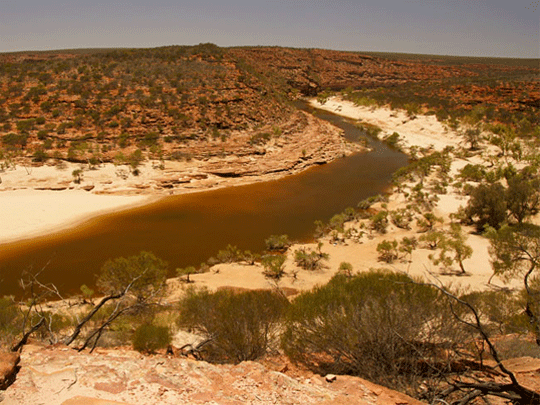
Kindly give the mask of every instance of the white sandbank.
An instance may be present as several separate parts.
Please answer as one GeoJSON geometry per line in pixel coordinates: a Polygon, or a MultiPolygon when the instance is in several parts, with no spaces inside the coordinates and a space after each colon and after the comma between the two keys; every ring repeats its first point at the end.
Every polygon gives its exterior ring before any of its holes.
{"type": "Polygon", "coordinates": [[[132,207],[150,200],[148,196],[96,195],[83,190],[48,191],[27,189],[0,192],[0,243],[30,238],[72,227],[85,220],[98,215],[132,207]]]}

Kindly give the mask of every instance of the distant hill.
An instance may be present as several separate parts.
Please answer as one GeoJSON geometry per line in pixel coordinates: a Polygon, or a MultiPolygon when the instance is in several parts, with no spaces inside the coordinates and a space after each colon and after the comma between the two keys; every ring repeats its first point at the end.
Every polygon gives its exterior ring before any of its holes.
{"type": "Polygon", "coordinates": [[[297,49],[274,47],[247,47],[221,48],[212,44],[201,44],[196,46],[173,46],[149,49],[87,49],[0,54],[0,134],[2,155],[31,158],[38,163],[51,158],[76,162],[105,162],[135,153],[159,159],[182,159],[198,156],[206,149],[215,156],[222,148],[224,154],[233,153],[239,148],[264,143],[272,133],[279,133],[286,123],[299,122],[289,101],[302,96],[316,96],[326,91],[363,91],[380,102],[402,107],[410,101],[420,105],[429,97],[435,109],[449,108],[461,101],[473,106],[493,95],[482,95],[481,89],[474,92],[476,98],[470,100],[470,83],[494,87],[509,81],[527,83],[510,93],[511,103],[520,108],[538,109],[540,96],[536,96],[539,83],[530,80],[538,74],[538,61],[422,55],[347,52],[315,49],[297,49]],[[253,135],[247,145],[228,146],[228,139],[233,131],[250,131],[253,135]],[[514,92],[523,99],[516,101],[514,92]],[[435,88],[442,90],[429,94],[435,88]]]}

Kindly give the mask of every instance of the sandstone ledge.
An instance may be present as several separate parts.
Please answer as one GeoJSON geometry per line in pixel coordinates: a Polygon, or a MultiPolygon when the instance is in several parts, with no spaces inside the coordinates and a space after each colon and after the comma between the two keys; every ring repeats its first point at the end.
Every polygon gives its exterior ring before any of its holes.
{"type": "Polygon", "coordinates": [[[418,405],[422,403],[402,394],[367,382],[359,378],[339,375],[333,382],[328,382],[324,377],[313,375],[294,378],[269,369],[258,363],[246,362],[236,365],[214,365],[183,358],[171,358],[163,356],[144,356],[130,350],[100,350],[93,354],[77,352],[64,347],[51,348],[28,345],[24,349],[21,358],[21,368],[16,381],[5,393],[2,405],[27,404],[73,405],[138,404],[247,404],[325,404],[418,405]]]}

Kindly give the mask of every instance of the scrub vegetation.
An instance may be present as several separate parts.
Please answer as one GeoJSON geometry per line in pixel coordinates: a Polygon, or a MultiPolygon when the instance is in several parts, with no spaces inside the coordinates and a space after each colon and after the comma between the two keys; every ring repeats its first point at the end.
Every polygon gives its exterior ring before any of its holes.
{"type": "MultiPolygon", "coordinates": [[[[67,301],[55,286],[41,282],[39,272],[22,276],[23,299],[0,298],[0,344],[8,350],[19,351],[32,336],[50,344],[61,343],[80,350],[128,344],[143,353],[176,352],[214,363],[241,363],[284,353],[296,364],[314,372],[356,375],[432,403],[465,404],[495,396],[515,404],[540,403],[539,395],[522,385],[501,360],[522,354],[540,357],[540,228],[532,219],[540,210],[540,160],[536,151],[540,138],[540,90],[536,65],[500,60],[357,53],[276,48],[220,48],[209,43],[193,47],[0,55],[0,169],[7,171],[16,159],[32,159],[34,164],[66,160],[96,165],[110,160],[129,164],[133,175],[147,157],[174,159],[187,154],[193,142],[227,143],[231,131],[252,129],[248,147],[261,148],[272,138],[287,136],[280,125],[295,112],[287,102],[301,95],[317,96],[322,103],[336,92],[360,105],[405,110],[409,121],[421,114],[430,114],[461,135],[465,146],[437,151],[418,148],[410,150],[410,164],[394,173],[393,184],[405,203],[394,210],[386,196],[372,197],[314,226],[319,241],[312,247],[295,247],[287,235],[271,235],[266,241],[266,253],[250,252],[229,244],[200,266],[175,269],[184,294],[174,302],[168,301],[168,264],[149,252],[109,260],[100,267],[95,286],[81,286],[81,295],[67,301]],[[324,272],[330,257],[324,245],[377,239],[376,253],[385,268],[400,262],[411,263],[415,249],[429,249],[432,264],[464,277],[470,272],[465,263],[472,253],[468,231],[487,238],[493,275],[503,280],[519,280],[520,288],[470,292],[430,283],[382,268],[354,273],[352,263],[342,262],[329,283],[289,296],[279,283],[285,276],[296,280],[298,271],[324,272]],[[236,263],[263,274],[271,287],[265,290],[221,289],[214,292],[196,285],[196,274],[236,263]],[[432,210],[448,189],[458,190],[468,203],[446,223],[432,210]],[[453,172],[452,159],[478,157],[484,147],[493,151],[491,164],[470,163],[453,172]],[[172,336],[180,331],[196,334],[198,341],[180,348],[171,348],[172,336]],[[56,311],[49,304],[52,299],[61,299],[56,311]],[[494,360],[495,367],[487,367],[484,359],[494,360]]],[[[396,132],[387,136],[388,143],[399,148],[402,136],[396,132]]],[[[364,125],[365,131],[376,137],[381,129],[364,125]]],[[[73,171],[74,181],[81,182],[83,172],[73,171]]]]}

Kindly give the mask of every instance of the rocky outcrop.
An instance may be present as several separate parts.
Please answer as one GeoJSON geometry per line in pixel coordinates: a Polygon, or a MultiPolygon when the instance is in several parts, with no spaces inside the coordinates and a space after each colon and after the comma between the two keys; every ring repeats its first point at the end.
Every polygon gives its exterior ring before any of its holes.
{"type": "Polygon", "coordinates": [[[360,144],[347,142],[338,128],[308,113],[298,111],[278,129],[273,132],[271,127],[260,129],[256,131],[239,131],[231,133],[227,143],[220,140],[204,143],[193,142],[182,146],[182,153],[190,154],[190,160],[173,160],[142,162],[137,166],[137,176],[129,165],[100,164],[90,167],[66,163],[62,166],[47,166],[24,168],[18,166],[3,173],[0,191],[27,188],[47,191],[72,189],[83,190],[96,194],[142,194],[151,195],[176,194],[189,190],[205,190],[210,188],[246,184],[257,181],[274,180],[285,175],[294,174],[313,166],[323,164],[364,149],[360,144]],[[75,183],[72,173],[83,170],[80,183],[75,183]]]}
{"type": "Polygon", "coordinates": [[[20,359],[19,353],[10,353],[0,352],[0,390],[5,390],[8,386],[12,384],[17,374],[18,370],[18,366],[20,359]]]}
{"type": "Polygon", "coordinates": [[[318,375],[289,376],[282,372],[274,371],[258,363],[246,362],[236,365],[215,365],[184,358],[176,358],[161,356],[145,356],[129,350],[101,350],[92,354],[76,352],[67,348],[50,348],[28,345],[23,351],[20,371],[16,382],[5,392],[4,405],[47,403],[51,405],[124,404],[150,405],[159,404],[302,404],[418,405],[422,403],[403,394],[367,382],[359,378],[344,376],[333,376],[327,379],[318,375]]]}

